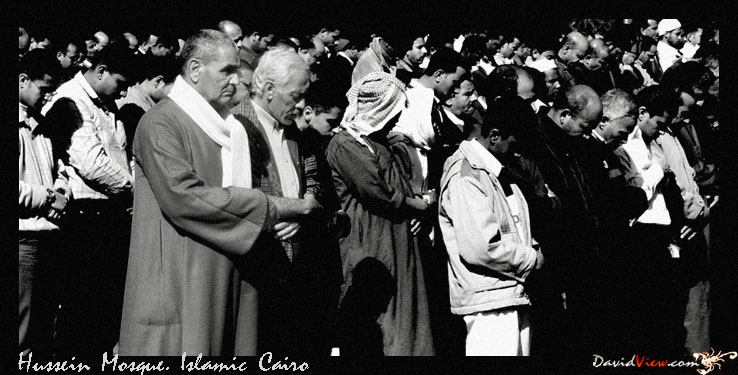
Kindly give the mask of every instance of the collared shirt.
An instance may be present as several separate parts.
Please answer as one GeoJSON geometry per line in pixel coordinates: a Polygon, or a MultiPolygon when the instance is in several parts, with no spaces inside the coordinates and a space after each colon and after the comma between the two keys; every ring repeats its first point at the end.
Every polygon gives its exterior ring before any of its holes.
{"type": "Polygon", "coordinates": [[[681,58],[681,55],[678,50],[670,45],[666,42],[662,40],[658,42],[657,47],[657,54],[660,66],[661,66],[662,72],[666,72],[675,62],[681,58]]]}
{"type": "Polygon", "coordinates": [[[71,144],[68,150],[70,168],[66,168],[70,178],[70,188],[75,199],[108,199],[109,195],[129,191],[132,187],[132,179],[125,149],[126,137],[123,125],[116,123],[115,115],[100,104],[100,99],[80,71],[73,79],[60,86],[57,90],[57,94],[44,107],[41,113],[46,114],[59,98],[68,98],[73,100],[82,118],[82,124],[72,135],[71,144]]]}
{"type": "Polygon", "coordinates": [[[141,89],[141,85],[140,83],[128,88],[126,96],[115,101],[119,109],[126,104],[134,104],[140,107],[146,112],[150,109],[156,104],[153,99],[149,96],[144,94],[141,89]]]}
{"type": "Polygon", "coordinates": [[[485,167],[491,171],[495,176],[495,177],[499,177],[502,168],[502,164],[483,146],[476,139],[468,142],[469,146],[471,147],[473,151],[482,161],[485,167]]]}
{"type": "Polygon", "coordinates": [[[253,106],[256,112],[259,121],[265,130],[276,165],[280,180],[283,196],[287,198],[299,198],[299,178],[286,141],[284,138],[284,127],[265,110],[259,106],[256,102],[252,101],[253,106]]]}
{"type": "Polygon", "coordinates": [[[514,63],[513,59],[504,57],[499,53],[496,53],[493,57],[495,62],[498,66],[503,65],[509,65],[514,63]]]}
{"type": "Polygon", "coordinates": [[[464,124],[465,126],[464,120],[455,115],[453,112],[446,107],[442,107],[444,112],[451,122],[455,124],[463,133],[464,129],[464,124]]]}
{"type": "Polygon", "coordinates": [[[664,175],[664,171],[659,165],[651,163],[656,157],[664,158],[663,152],[659,146],[652,142],[651,145],[647,145],[644,140],[640,128],[636,126],[633,132],[629,136],[627,142],[622,147],[629,155],[633,163],[632,167],[637,171],[642,179],[641,187],[646,193],[649,204],[648,209],[636,220],[641,223],[650,224],[668,225],[672,222],[661,190],[657,187],[664,175]]]}
{"type": "Polygon", "coordinates": [[[337,53],[338,56],[342,56],[344,58],[350,63],[353,68],[354,64],[354,61],[349,57],[348,56],[344,51],[341,51],[337,53]]]}
{"type": "Polygon", "coordinates": [[[684,59],[692,59],[700,47],[699,45],[694,45],[688,42],[687,41],[679,51],[683,56],[684,59]]]}
{"type": "Polygon", "coordinates": [[[698,186],[694,180],[695,172],[688,162],[685,152],[681,144],[673,134],[669,132],[662,132],[662,134],[654,141],[660,146],[664,153],[671,170],[673,171],[678,185],[684,190],[694,194],[699,194],[699,190],[698,186]]]}
{"type": "Polygon", "coordinates": [[[591,136],[600,142],[605,143],[607,143],[604,138],[595,130],[594,129],[591,133],[590,132],[591,136]]]}
{"type": "Polygon", "coordinates": [[[48,189],[62,188],[67,190],[66,181],[60,179],[56,183],[53,179],[53,159],[50,140],[41,135],[34,135],[33,131],[37,125],[36,121],[27,116],[27,107],[19,103],[19,203],[23,218],[19,218],[19,231],[46,231],[60,229],[57,225],[51,222],[45,217],[44,212],[39,211],[46,203],[48,189]]]}

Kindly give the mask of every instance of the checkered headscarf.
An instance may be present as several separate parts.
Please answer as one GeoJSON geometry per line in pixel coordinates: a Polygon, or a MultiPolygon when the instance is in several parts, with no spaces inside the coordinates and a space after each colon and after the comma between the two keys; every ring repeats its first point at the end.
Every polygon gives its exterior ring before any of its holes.
{"type": "Polygon", "coordinates": [[[364,143],[361,137],[369,135],[381,129],[407,106],[407,99],[405,93],[405,85],[393,76],[384,72],[373,72],[360,79],[347,93],[349,104],[340,125],[360,142],[364,143]]]}

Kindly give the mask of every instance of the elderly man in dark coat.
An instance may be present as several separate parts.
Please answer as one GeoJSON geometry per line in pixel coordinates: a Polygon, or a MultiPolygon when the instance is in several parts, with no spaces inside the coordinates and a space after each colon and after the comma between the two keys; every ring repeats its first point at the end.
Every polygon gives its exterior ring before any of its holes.
{"type": "MultiPolygon", "coordinates": [[[[338,251],[326,245],[323,228],[318,223],[322,217],[312,216],[305,219],[281,223],[277,227],[277,236],[261,236],[253,246],[253,250],[244,258],[242,271],[246,280],[256,288],[259,298],[258,352],[273,351],[299,354],[326,355],[330,353],[329,336],[338,302],[339,281],[329,281],[331,264],[336,269],[333,274],[338,275],[338,260],[331,263],[328,259],[338,259],[338,251]]],[[[294,123],[298,109],[310,85],[308,65],[295,51],[276,49],[265,52],[253,75],[252,95],[239,103],[232,111],[235,118],[243,124],[249,136],[253,185],[269,196],[314,199],[318,196],[313,186],[307,184],[302,152],[298,147],[299,130],[294,123]]]]}
{"type": "Polygon", "coordinates": [[[232,40],[216,30],[201,30],[188,40],[182,50],[184,65],[182,75],[177,78],[169,96],[145,114],[139,125],[132,149],[136,158],[136,177],[133,224],[120,339],[120,355],[180,355],[184,352],[197,355],[254,355],[256,351],[256,291],[242,277],[234,263],[241,261],[259,236],[282,220],[293,219],[319,207],[315,201],[269,197],[257,189],[252,189],[247,132],[230,113],[238,79],[238,52],[232,40]]]}

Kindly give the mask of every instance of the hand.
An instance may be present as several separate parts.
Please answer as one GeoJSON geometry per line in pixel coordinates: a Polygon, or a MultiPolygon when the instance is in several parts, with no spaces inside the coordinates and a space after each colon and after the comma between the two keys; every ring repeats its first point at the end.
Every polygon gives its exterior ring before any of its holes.
{"type": "Polygon", "coordinates": [[[273,226],[273,230],[276,232],[274,238],[283,241],[289,240],[297,234],[300,228],[299,223],[295,222],[280,222],[273,226]]]}
{"type": "Polygon", "coordinates": [[[405,203],[410,207],[418,211],[425,212],[430,206],[427,201],[421,198],[417,198],[407,197],[405,199],[405,203]]]}
{"type": "Polygon", "coordinates": [[[314,194],[307,194],[303,200],[303,202],[305,206],[303,213],[304,215],[308,215],[314,211],[318,210],[322,208],[321,204],[317,201],[313,195],[314,194]]]}
{"type": "Polygon", "coordinates": [[[687,241],[691,240],[697,235],[696,230],[692,228],[685,225],[681,230],[680,233],[680,239],[685,239],[685,237],[687,241]]]}
{"type": "Polygon", "coordinates": [[[55,200],[51,205],[49,211],[47,215],[48,219],[57,220],[61,218],[64,212],[64,210],[68,202],[68,198],[64,195],[58,192],[54,192],[55,196],[55,200]]]}
{"type": "Polygon", "coordinates": [[[58,192],[54,192],[55,196],[55,199],[51,206],[51,209],[56,211],[63,212],[68,201],[68,199],[65,195],[61,194],[58,192]]]}
{"type": "Polygon", "coordinates": [[[54,209],[50,210],[48,214],[47,213],[47,218],[54,220],[58,220],[62,217],[63,213],[64,212],[53,210],[54,209]]]}
{"type": "Polygon", "coordinates": [[[438,196],[434,188],[423,193],[423,197],[429,205],[432,205],[437,202],[438,198],[438,196]]]}
{"type": "Polygon", "coordinates": [[[420,232],[421,226],[421,221],[417,219],[414,218],[410,220],[410,229],[413,236],[418,236],[416,235],[420,232]]]}

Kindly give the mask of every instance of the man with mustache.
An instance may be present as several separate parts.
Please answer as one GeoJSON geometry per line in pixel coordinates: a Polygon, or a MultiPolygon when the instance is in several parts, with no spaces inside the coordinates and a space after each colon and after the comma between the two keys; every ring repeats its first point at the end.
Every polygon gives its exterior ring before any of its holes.
{"type": "Polygon", "coordinates": [[[662,19],[658,25],[658,30],[659,40],[657,46],[657,54],[659,62],[663,72],[665,72],[680,59],[682,56],[679,50],[684,44],[683,34],[681,24],[677,19],[662,19]]]}
{"type": "MultiPolygon", "coordinates": [[[[247,280],[254,285],[259,294],[258,351],[275,351],[319,355],[329,355],[327,310],[331,305],[323,297],[328,287],[322,283],[325,268],[315,264],[316,252],[321,248],[309,246],[318,236],[318,228],[314,226],[318,218],[314,217],[309,221],[299,220],[279,222],[274,227],[274,235],[260,237],[243,263],[247,280]]],[[[233,110],[233,114],[244,126],[249,135],[251,165],[254,187],[271,196],[297,199],[304,197],[315,204],[318,194],[306,184],[303,157],[298,149],[300,131],[295,123],[310,83],[310,67],[300,55],[291,50],[271,49],[262,56],[253,76],[251,97],[244,100],[233,110]]]]}
{"type": "Polygon", "coordinates": [[[255,289],[244,280],[241,266],[247,253],[256,251],[256,240],[261,237],[271,237],[279,222],[309,213],[318,206],[317,202],[268,196],[258,189],[253,189],[248,135],[242,124],[231,115],[238,78],[239,58],[236,45],[230,38],[216,30],[201,30],[188,39],[182,49],[184,65],[167,98],[157,104],[143,116],[137,129],[133,150],[136,160],[136,171],[133,225],[120,339],[120,355],[180,355],[184,352],[209,356],[256,355],[257,302],[255,289]]]}

